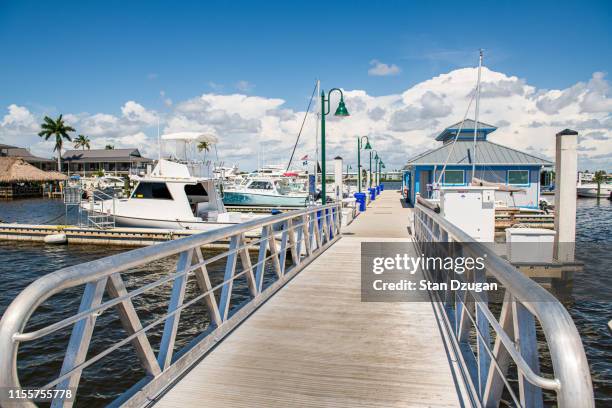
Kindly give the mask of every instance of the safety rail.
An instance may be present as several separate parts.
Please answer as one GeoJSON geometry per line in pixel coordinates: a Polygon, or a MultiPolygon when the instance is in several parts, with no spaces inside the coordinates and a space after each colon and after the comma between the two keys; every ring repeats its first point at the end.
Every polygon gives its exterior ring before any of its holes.
{"type": "MultiPolygon", "coordinates": [[[[323,205],[258,219],[123,253],[62,269],[42,277],[32,283],[15,298],[0,321],[0,389],[22,389],[18,375],[18,350],[21,343],[43,338],[64,328],[73,327],[59,376],[41,388],[45,390],[77,390],[83,370],[124,345],[131,343],[146,375],[133,387],[114,401],[113,405],[141,406],[155,398],[251,313],[315,258],[340,237],[342,211],[340,204],[323,205]],[[30,318],[39,306],[53,295],[85,285],[77,313],[47,326],[28,332],[24,332],[30,318]],[[109,308],[116,308],[127,337],[92,356],[88,356],[96,319],[109,308]],[[197,302],[203,302],[208,312],[210,327],[178,351],[174,351],[181,311],[197,302]],[[171,289],[167,312],[144,326],[133,303],[134,298],[171,281],[171,289]],[[137,267],[177,255],[176,271],[128,292],[122,273],[127,276],[137,267]],[[230,314],[230,306],[235,280],[244,277],[248,286],[249,298],[230,314]],[[223,281],[212,287],[207,265],[225,259],[223,281]],[[219,241],[229,242],[228,250],[205,259],[201,247],[219,241]],[[155,353],[146,333],[163,322],[159,352],[155,353]],[[185,300],[187,282],[190,276],[194,276],[200,292],[193,299],[185,300]],[[267,287],[262,286],[267,264],[273,267],[274,279],[267,287]],[[257,262],[251,262],[251,248],[257,256],[257,262]],[[243,269],[237,273],[237,258],[243,269]],[[102,299],[106,292],[109,300],[102,299]]],[[[71,406],[75,400],[59,394],[52,402],[53,407],[71,406]]],[[[33,402],[24,400],[2,401],[3,406],[35,406],[33,402]]]]}
{"type": "Polygon", "coordinates": [[[88,195],[87,202],[88,206],[87,213],[87,227],[92,227],[98,229],[114,228],[116,224],[115,215],[116,198],[115,194],[111,195],[101,190],[95,189],[87,191],[88,195]],[[108,200],[110,203],[105,204],[108,200]]]}
{"type": "MultiPolygon", "coordinates": [[[[487,407],[499,407],[505,390],[516,406],[525,407],[543,407],[543,390],[550,390],[556,393],[557,402],[559,407],[594,407],[594,397],[589,367],[579,334],[570,315],[561,303],[551,294],[498,255],[490,245],[476,241],[442,216],[418,202],[414,209],[414,232],[416,244],[425,256],[465,256],[469,253],[476,257],[486,257],[486,270],[473,268],[463,275],[463,282],[484,283],[489,277],[498,282],[505,291],[498,320],[489,308],[490,300],[486,292],[455,290],[449,285],[447,290],[437,294],[434,302],[458,359],[462,375],[476,404],[487,407]],[[554,378],[543,377],[540,372],[536,318],[543,333],[550,355],[554,378]],[[518,395],[511,385],[509,375],[510,362],[515,363],[518,383],[518,395]],[[492,333],[495,337],[492,348],[492,333]]],[[[449,274],[441,270],[432,269],[425,272],[436,282],[445,282],[450,279],[449,274]]]]}

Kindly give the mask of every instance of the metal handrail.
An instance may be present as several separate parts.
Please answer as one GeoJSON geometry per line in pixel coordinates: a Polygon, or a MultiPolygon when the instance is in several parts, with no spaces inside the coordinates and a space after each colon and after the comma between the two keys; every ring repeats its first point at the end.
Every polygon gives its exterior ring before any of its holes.
{"type": "MultiPolygon", "coordinates": [[[[486,300],[473,292],[477,316],[487,321],[497,335],[496,346],[498,350],[503,346],[510,357],[516,363],[518,372],[531,384],[542,389],[555,390],[559,407],[594,407],[594,398],[589,366],[579,334],[570,315],[564,307],[554,296],[494,252],[492,248],[475,240],[466,233],[440,215],[418,203],[415,205],[414,228],[417,244],[422,250],[424,242],[452,242],[469,243],[468,251],[487,257],[486,272],[500,283],[506,291],[503,308],[514,302],[523,307],[526,313],[517,312],[513,317],[515,325],[533,332],[532,338],[513,342],[501,323],[497,321],[489,309],[486,300]],[[526,352],[531,359],[535,358],[537,370],[537,348],[534,317],[538,320],[544,334],[552,362],[554,379],[543,377],[523,358],[523,348],[532,348],[526,352]]],[[[472,380],[475,389],[479,390],[478,396],[484,406],[498,406],[501,392],[495,397],[485,391],[491,390],[495,376],[490,374],[490,370],[495,369],[501,375],[497,367],[489,361],[488,366],[480,367],[482,359],[477,356],[478,372],[487,372],[484,384],[481,376],[472,380]]],[[[521,386],[521,405],[541,406],[541,393],[539,396],[540,402],[530,403],[538,400],[538,395],[527,395],[526,387],[521,386]]],[[[488,336],[488,324],[484,334],[472,319],[476,332],[478,341],[485,351],[492,351],[481,336],[488,336]]],[[[455,319],[452,336],[459,343],[468,341],[459,334],[460,322],[455,319]]],[[[457,311],[457,303],[464,303],[459,296],[455,303],[455,314],[457,311]]],[[[473,319],[468,311],[467,316],[473,319]]],[[[461,348],[462,354],[466,348],[461,348]]]]}
{"type": "MultiPolygon", "coordinates": [[[[159,392],[210,348],[307,264],[340,237],[341,219],[341,204],[329,204],[258,219],[123,253],[62,269],[37,279],[22,291],[6,310],[0,324],[0,388],[21,389],[17,371],[17,355],[20,342],[41,338],[74,324],[60,376],[42,388],[77,388],[82,370],[130,341],[138,343],[137,354],[147,374],[138,387],[120,398],[142,401],[159,392]],[[24,332],[28,320],[42,303],[59,292],[81,285],[85,287],[79,311],[72,316],[31,332],[24,332]],[[200,300],[206,300],[212,330],[194,344],[174,354],[174,345],[181,311],[200,300]],[[92,357],[86,358],[96,317],[113,306],[125,308],[119,319],[128,330],[128,336],[92,357]],[[167,313],[143,327],[131,302],[134,297],[172,280],[172,294],[167,313]],[[177,254],[180,255],[176,272],[127,293],[121,277],[122,272],[177,254]],[[229,310],[234,280],[246,276],[252,298],[231,316],[229,310]],[[187,277],[198,272],[208,283],[194,299],[183,302],[187,277]],[[224,281],[212,287],[205,265],[227,257],[224,281]],[[214,241],[230,240],[229,250],[205,260],[200,248],[214,241]],[[162,342],[159,353],[155,355],[145,335],[148,330],[164,322],[162,342]],[[265,263],[271,260],[278,278],[264,290],[262,285],[265,263]],[[259,256],[256,264],[250,261],[249,249],[259,246],[259,256]],[[246,243],[245,234],[259,231],[261,236],[246,243]],[[244,270],[236,272],[236,260],[239,256],[244,270]],[[112,294],[110,300],[101,302],[105,290],[112,294]],[[222,290],[219,301],[215,300],[214,291],[222,290]],[[285,268],[288,251],[292,262],[285,268]],[[276,239],[280,239],[280,248],[277,247],[276,239]]],[[[35,406],[32,402],[22,400],[13,402],[2,401],[3,406],[35,406]]],[[[70,406],[72,401],[63,399],[53,400],[52,406],[70,406]]]]}

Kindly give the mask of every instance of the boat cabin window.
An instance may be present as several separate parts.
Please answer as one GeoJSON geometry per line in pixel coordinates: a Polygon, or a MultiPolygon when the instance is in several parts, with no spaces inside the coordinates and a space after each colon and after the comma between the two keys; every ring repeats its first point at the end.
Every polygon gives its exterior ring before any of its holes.
{"type": "Polygon", "coordinates": [[[200,183],[196,183],[198,184],[192,185],[187,184],[184,188],[186,195],[191,196],[207,196],[208,194],[206,190],[202,184],[200,183]]]}
{"type": "Polygon", "coordinates": [[[445,170],[444,175],[444,180],[443,184],[446,185],[461,185],[465,184],[464,177],[464,171],[462,170],[445,170]]]}
{"type": "Polygon", "coordinates": [[[249,188],[253,189],[264,190],[272,190],[272,186],[271,182],[267,181],[253,181],[249,186],[249,188]]]}
{"type": "Polygon", "coordinates": [[[513,185],[529,185],[529,170],[508,170],[508,184],[513,185]]]}
{"type": "Polygon", "coordinates": [[[140,182],[137,187],[132,196],[132,198],[141,199],[167,199],[171,200],[173,199],[167,187],[166,183],[154,182],[140,182]]]}

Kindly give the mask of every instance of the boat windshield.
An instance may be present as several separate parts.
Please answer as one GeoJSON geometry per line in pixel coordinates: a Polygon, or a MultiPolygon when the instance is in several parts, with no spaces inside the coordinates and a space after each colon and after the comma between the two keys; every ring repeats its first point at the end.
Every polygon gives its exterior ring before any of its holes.
{"type": "Polygon", "coordinates": [[[288,194],[292,191],[291,187],[288,181],[284,180],[280,179],[282,180],[276,180],[275,183],[276,189],[279,194],[284,195],[288,194]]]}
{"type": "Polygon", "coordinates": [[[141,199],[167,199],[171,200],[173,199],[165,183],[159,182],[140,182],[132,195],[132,198],[141,199]]]}

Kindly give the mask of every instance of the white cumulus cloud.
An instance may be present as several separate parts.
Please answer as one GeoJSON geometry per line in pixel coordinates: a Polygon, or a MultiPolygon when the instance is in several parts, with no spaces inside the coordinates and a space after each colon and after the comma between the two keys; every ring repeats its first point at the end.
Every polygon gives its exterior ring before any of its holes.
{"type": "MultiPolygon", "coordinates": [[[[489,136],[492,141],[547,158],[554,158],[555,134],[565,128],[573,128],[580,133],[579,167],[583,168],[612,170],[612,112],[609,81],[603,73],[595,72],[591,78],[563,89],[539,89],[524,79],[483,68],[483,79],[480,120],[500,127],[489,136]]],[[[389,168],[401,168],[411,156],[440,145],[434,137],[448,125],[458,122],[464,115],[476,82],[476,68],[463,68],[439,75],[392,94],[374,96],[363,90],[344,90],[346,105],[351,115],[345,119],[327,115],[326,135],[328,160],[340,154],[349,163],[356,163],[356,136],[369,135],[372,144],[389,168]]],[[[163,132],[198,131],[214,133],[220,138],[217,149],[220,159],[228,164],[237,163],[245,170],[254,168],[265,158],[266,163],[287,163],[305,112],[289,108],[283,99],[237,93],[231,94],[204,93],[172,104],[160,118],[163,132]]],[[[65,118],[69,124],[92,139],[92,146],[99,147],[110,144],[120,147],[138,147],[146,156],[157,157],[157,113],[134,101],[128,101],[114,113],[66,113],[65,118]]],[[[36,135],[44,113],[32,112],[23,106],[9,105],[0,122],[0,142],[30,147],[38,154],[51,157],[52,143],[45,143],[36,135]]],[[[295,156],[314,155],[317,131],[315,113],[309,112],[295,156]]],[[[333,93],[331,103],[332,113],[338,102],[338,95],[333,93]]]]}
{"type": "Polygon", "coordinates": [[[377,60],[372,60],[370,63],[371,67],[368,71],[368,74],[372,76],[388,76],[397,75],[402,71],[397,65],[393,64],[387,64],[377,60]]]}

